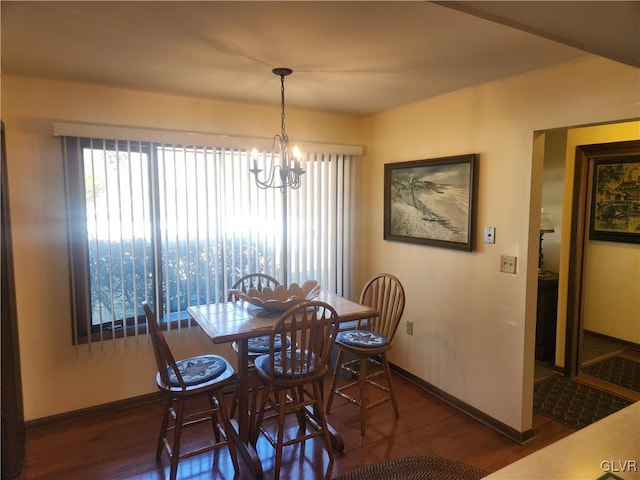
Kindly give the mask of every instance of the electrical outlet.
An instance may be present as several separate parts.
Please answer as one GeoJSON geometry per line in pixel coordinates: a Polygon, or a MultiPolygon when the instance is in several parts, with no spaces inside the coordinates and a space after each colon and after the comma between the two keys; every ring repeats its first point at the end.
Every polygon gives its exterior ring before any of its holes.
{"type": "Polygon", "coordinates": [[[406,331],[408,335],[413,335],[413,321],[407,321],[406,324],[406,331]]]}
{"type": "Polygon", "coordinates": [[[507,273],[515,274],[516,272],[517,260],[517,256],[501,255],[500,264],[500,272],[507,273]]]}

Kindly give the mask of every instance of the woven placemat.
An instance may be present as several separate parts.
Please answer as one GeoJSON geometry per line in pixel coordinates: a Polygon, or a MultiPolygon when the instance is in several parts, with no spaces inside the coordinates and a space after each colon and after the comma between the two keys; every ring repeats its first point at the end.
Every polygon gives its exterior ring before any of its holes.
{"type": "Polygon", "coordinates": [[[439,457],[413,456],[386,460],[375,464],[365,466],[344,475],[335,478],[335,480],[478,480],[489,474],[476,467],[452,460],[439,457]]]}
{"type": "Polygon", "coordinates": [[[640,363],[634,361],[629,359],[618,356],[614,356],[606,359],[583,368],[582,372],[606,381],[635,391],[640,393],[640,363]]]}
{"type": "Polygon", "coordinates": [[[547,379],[535,383],[533,403],[534,409],[575,429],[580,429],[597,421],[633,403],[633,402],[592,387],[582,384],[560,375],[555,375],[547,379]]]}

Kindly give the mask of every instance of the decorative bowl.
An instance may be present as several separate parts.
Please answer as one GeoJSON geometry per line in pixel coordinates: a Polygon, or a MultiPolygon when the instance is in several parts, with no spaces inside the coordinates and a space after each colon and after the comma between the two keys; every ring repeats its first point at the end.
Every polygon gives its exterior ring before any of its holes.
{"type": "Polygon", "coordinates": [[[277,311],[284,311],[296,304],[306,300],[311,300],[317,297],[321,288],[317,281],[313,280],[307,280],[301,287],[296,283],[292,283],[287,289],[284,285],[280,285],[273,289],[266,287],[261,291],[254,288],[249,289],[246,293],[236,289],[229,290],[229,293],[234,295],[251,304],[266,310],[277,311]]]}

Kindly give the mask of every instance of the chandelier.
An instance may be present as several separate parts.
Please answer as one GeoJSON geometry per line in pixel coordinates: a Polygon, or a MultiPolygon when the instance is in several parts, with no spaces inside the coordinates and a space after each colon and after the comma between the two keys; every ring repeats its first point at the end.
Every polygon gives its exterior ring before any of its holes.
{"type": "Polygon", "coordinates": [[[271,154],[272,163],[268,173],[266,171],[262,180],[258,177],[263,170],[258,167],[257,159],[258,153],[255,147],[252,151],[251,156],[253,160],[253,167],[249,171],[254,175],[256,185],[261,189],[274,188],[280,189],[284,193],[287,188],[298,189],[301,185],[301,177],[305,172],[300,163],[301,153],[296,145],[290,152],[289,140],[285,128],[285,90],[284,83],[285,77],[291,74],[292,70],[288,68],[275,68],[271,71],[281,79],[281,130],[280,134],[274,136],[271,154]],[[279,157],[279,163],[274,162],[276,157],[279,157]]]}

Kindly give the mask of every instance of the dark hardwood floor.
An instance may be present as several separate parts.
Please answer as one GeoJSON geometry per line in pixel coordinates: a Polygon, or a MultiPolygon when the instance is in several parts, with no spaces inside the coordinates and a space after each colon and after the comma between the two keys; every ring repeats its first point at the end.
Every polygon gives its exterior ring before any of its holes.
{"type": "MultiPolygon", "coordinates": [[[[336,398],[328,421],[343,435],[346,447],[343,453],[337,454],[331,473],[332,478],[361,466],[390,458],[416,455],[439,456],[463,462],[492,472],[570,434],[574,430],[535,412],[533,418],[534,438],[523,445],[518,444],[457,410],[401,377],[394,375],[394,383],[400,406],[400,418],[396,421],[390,403],[369,411],[366,437],[359,436],[358,408],[336,398]]],[[[155,446],[161,415],[162,403],[153,403],[123,410],[28,429],[24,470],[19,479],[135,479],[162,480],[168,477],[168,461],[165,455],[159,465],[155,460],[155,446]]],[[[282,479],[313,479],[325,477],[328,461],[319,438],[285,449],[282,479]]],[[[233,478],[233,469],[227,450],[205,454],[181,461],[178,472],[179,479],[233,478]]],[[[267,479],[272,477],[274,451],[262,436],[257,445],[267,479]]],[[[240,459],[240,480],[252,478],[244,461],[240,459]]],[[[200,436],[205,437],[212,431],[208,427],[200,436]]]]}

